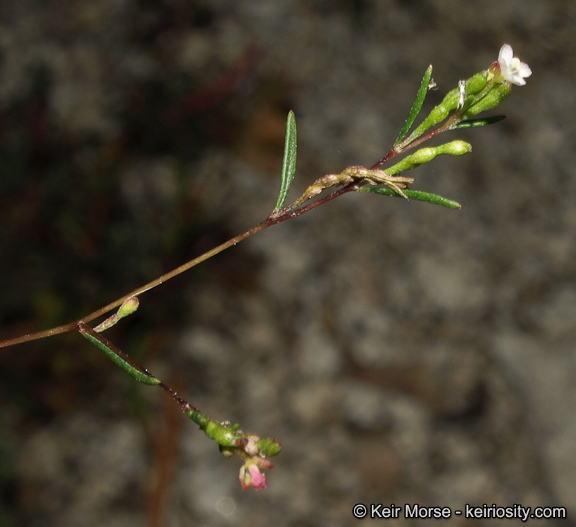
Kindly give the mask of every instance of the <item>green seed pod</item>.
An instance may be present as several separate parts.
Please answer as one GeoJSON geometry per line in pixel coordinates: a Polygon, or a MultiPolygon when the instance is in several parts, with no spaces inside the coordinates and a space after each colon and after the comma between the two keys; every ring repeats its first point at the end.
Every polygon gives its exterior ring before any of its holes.
{"type": "Polygon", "coordinates": [[[209,419],[208,416],[192,408],[185,409],[185,414],[199,426],[203,430],[207,437],[213,440],[222,447],[234,447],[238,437],[237,434],[228,427],[209,419]]]}
{"type": "Polygon", "coordinates": [[[472,149],[471,145],[464,141],[460,140],[456,140],[449,143],[440,146],[435,149],[437,154],[442,154],[453,155],[457,156],[462,155],[469,153],[472,149]]]}
{"type": "MultiPolygon", "coordinates": [[[[460,88],[456,88],[448,93],[440,104],[433,109],[425,120],[419,125],[405,142],[407,144],[419,137],[425,132],[443,121],[455,110],[462,107],[461,94],[460,88]]],[[[466,93],[465,105],[475,106],[474,95],[478,94],[482,97],[481,93],[486,87],[488,80],[488,72],[484,71],[478,73],[467,79],[465,86],[465,95],[466,93]]]]}
{"type": "Polygon", "coordinates": [[[237,438],[237,435],[227,427],[220,424],[212,420],[209,420],[203,429],[206,436],[213,440],[221,446],[228,447],[233,447],[237,438]]]}
{"type": "Polygon", "coordinates": [[[282,445],[277,441],[271,438],[262,438],[257,443],[261,453],[265,456],[270,457],[276,456],[280,453],[282,449],[282,445]]]}
{"type": "Polygon", "coordinates": [[[395,165],[385,170],[386,174],[390,176],[413,169],[424,163],[431,161],[436,155],[435,148],[422,148],[415,153],[405,158],[395,165]]]}
{"type": "Polygon", "coordinates": [[[416,128],[407,141],[410,142],[422,135],[427,130],[446,119],[450,113],[452,111],[457,107],[459,98],[459,90],[455,89],[448,93],[442,102],[432,110],[426,119],[416,128]]]}
{"type": "Polygon", "coordinates": [[[415,168],[434,159],[438,155],[442,154],[453,155],[462,155],[471,151],[471,145],[461,140],[458,140],[436,147],[423,148],[411,155],[405,158],[395,165],[389,168],[385,172],[389,176],[410,170],[415,168]]]}
{"type": "Polygon", "coordinates": [[[468,118],[481,112],[489,110],[499,105],[511,92],[511,85],[507,82],[498,84],[494,84],[492,88],[481,98],[475,103],[467,109],[463,116],[464,118],[468,118]]]}
{"type": "Polygon", "coordinates": [[[472,95],[477,93],[481,91],[485,86],[488,80],[488,75],[486,71],[478,73],[474,75],[466,81],[466,91],[467,95],[472,95]]]}

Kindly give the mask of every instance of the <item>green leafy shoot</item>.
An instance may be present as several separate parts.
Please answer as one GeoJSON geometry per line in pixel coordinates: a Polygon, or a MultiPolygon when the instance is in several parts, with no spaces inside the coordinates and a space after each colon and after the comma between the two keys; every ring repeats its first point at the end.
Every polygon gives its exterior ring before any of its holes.
{"type": "Polygon", "coordinates": [[[281,180],[281,186],[276,206],[273,212],[278,212],[283,206],[293,181],[296,170],[297,146],[297,136],[294,112],[290,111],[287,118],[286,134],[284,152],[281,180]]]}
{"type": "Polygon", "coordinates": [[[477,127],[493,124],[502,120],[505,119],[505,115],[498,115],[484,118],[472,119],[467,119],[459,122],[453,129],[461,129],[477,127]]]}
{"type": "Polygon", "coordinates": [[[427,92],[429,89],[430,83],[432,76],[432,64],[427,69],[424,75],[419,89],[409,115],[396,141],[397,144],[404,139],[419,113],[423,105],[427,92]]]}
{"type": "MultiPolygon", "coordinates": [[[[408,199],[427,202],[433,204],[438,205],[452,209],[460,209],[461,205],[457,202],[443,197],[441,196],[425,192],[407,189],[402,189],[403,192],[408,199]]],[[[362,187],[357,190],[363,192],[368,192],[387,196],[402,197],[401,195],[394,190],[389,188],[362,187]]]]}

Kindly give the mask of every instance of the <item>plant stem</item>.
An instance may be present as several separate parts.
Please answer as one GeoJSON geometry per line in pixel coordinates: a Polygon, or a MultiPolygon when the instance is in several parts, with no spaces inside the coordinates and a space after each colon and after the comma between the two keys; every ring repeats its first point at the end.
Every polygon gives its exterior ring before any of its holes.
{"type": "Polygon", "coordinates": [[[79,323],[86,324],[118,307],[126,300],[131,297],[136,297],[156,287],[181,274],[195,266],[263,230],[272,226],[294,218],[312,210],[321,205],[330,201],[343,194],[357,189],[358,185],[352,184],[335,191],[320,199],[295,210],[291,211],[289,207],[275,214],[271,214],[267,219],[233,238],[193,259],[152,281],[137,289],[121,297],[107,305],[78,320],[46,330],[20,336],[16,338],[0,341],[0,348],[7,347],[77,330],[79,323]]]}
{"type": "Polygon", "coordinates": [[[374,170],[378,169],[383,165],[395,157],[402,154],[411,149],[438,135],[455,127],[457,123],[461,120],[461,116],[457,113],[455,113],[437,127],[430,130],[421,136],[408,143],[402,142],[395,144],[389,152],[375,164],[369,170],[374,170]]]}
{"type": "MultiPolygon", "coordinates": [[[[366,184],[362,180],[348,185],[332,192],[321,198],[294,210],[289,206],[279,211],[271,213],[267,219],[246,231],[150,282],[86,316],[76,321],[46,330],[20,336],[16,338],[0,341],[0,348],[40,339],[76,330],[79,323],[87,323],[105,314],[121,305],[124,301],[131,297],[136,297],[162,284],[234,245],[269,227],[297,217],[346,193],[357,190],[366,184]]],[[[375,170],[395,157],[417,146],[443,132],[451,129],[458,122],[460,115],[454,114],[443,123],[407,144],[403,143],[395,144],[391,150],[369,169],[375,170]]]]}

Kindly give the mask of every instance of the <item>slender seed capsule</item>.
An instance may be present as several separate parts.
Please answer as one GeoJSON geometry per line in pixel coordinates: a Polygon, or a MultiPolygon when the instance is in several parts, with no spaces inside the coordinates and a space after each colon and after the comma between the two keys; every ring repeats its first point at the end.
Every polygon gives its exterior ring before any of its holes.
{"type": "Polygon", "coordinates": [[[489,110],[499,105],[511,92],[511,86],[509,82],[499,84],[495,84],[478,102],[474,104],[464,113],[463,117],[466,118],[473,116],[481,112],[489,110]]]}
{"type": "Polygon", "coordinates": [[[442,154],[453,155],[462,155],[471,151],[471,146],[470,144],[460,140],[456,140],[446,144],[435,147],[428,147],[420,149],[413,154],[408,156],[398,163],[385,171],[387,175],[391,176],[417,167],[432,160],[438,155],[442,154]]]}

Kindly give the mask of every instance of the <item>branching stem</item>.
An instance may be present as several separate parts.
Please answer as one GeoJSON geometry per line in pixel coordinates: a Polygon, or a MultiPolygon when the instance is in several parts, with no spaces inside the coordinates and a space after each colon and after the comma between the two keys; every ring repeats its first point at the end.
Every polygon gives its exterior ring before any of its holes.
{"type": "Polygon", "coordinates": [[[324,197],[295,210],[285,209],[270,215],[267,219],[235,237],[191,260],[167,273],[80,319],[54,328],[24,335],[11,339],[0,341],[0,348],[7,347],[56,335],[78,330],[79,323],[85,325],[89,322],[109,312],[118,307],[126,300],[131,297],[137,297],[150,290],[185,272],[193,267],[265,229],[272,226],[294,218],[312,210],[321,205],[330,201],[343,194],[357,189],[358,185],[352,184],[334,191],[324,197]]]}

